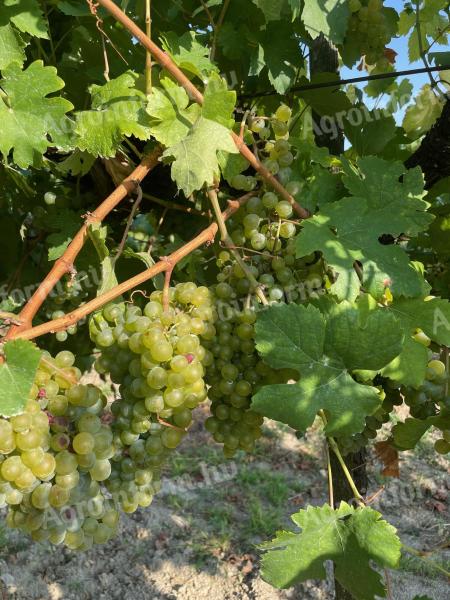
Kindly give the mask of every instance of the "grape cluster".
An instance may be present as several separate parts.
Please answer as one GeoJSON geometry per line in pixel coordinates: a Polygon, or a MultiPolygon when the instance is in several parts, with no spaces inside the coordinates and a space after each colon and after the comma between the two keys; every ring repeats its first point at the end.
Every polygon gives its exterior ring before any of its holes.
{"type": "MultiPolygon", "coordinates": [[[[445,365],[441,360],[433,359],[429,361],[425,380],[418,389],[412,388],[404,388],[403,391],[405,402],[409,407],[410,413],[412,417],[423,420],[441,414],[450,412],[450,397],[447,392],[449,379],[445,365]]],[[[442,439],[437,440],[435,444],[436,451],[441,454],[447,454],[450,450],[450,430],[444,430],[442,433],[442,439]]]]}
{"type": "Polygon", "coordinates": [[[181,443],[192,420],[192,410],[207,398],[207,393],[204,378],[204,364],[210,362],[210,353],[204,349],[204,342],[216,336],[214,310],[209,289],[188,282],[169,289],[169,306],[164,309],[162,291],[153,292],[143,310],[132,304],[107,306],[96,318],[96,327],[91,329],[92,337],[102,354],[94,364],[99,373],[110,373],[112,380],[119,384],[120,401],[114,402],[111,407],[113,418],[111,425],[115,454],[111,473],[106,483],[107,490],[124,498],[120,505],[125,512],[133,512],[140,506],[148,506],[152,500],[153,494],[160,486],[160,472],[167,455],[181,443]]]}
{"type": "Polygon", "coordinates": [[[45,352],[23,413],[8,419],[0,419],[0,505],[9,507],[7,525],[27,531],[37,541],[49,541],[55,544],[63,543],[70,548],[84,550],[96,543],[105,543],[115,534],[119,514],[114,505],[109,506],[100,484],[110,475],[110,459],[114,453],[110,428],[101,421],[107,401],[95,386],[78,384],[80,373],[73,365],[75,360],[72,353],[63,350],[53,359],[45,352]]]}
{"type": "Polygon", "coordinates": [[[350,18],[349,31],[352,41],[360,50],[361,55],[365,56],[366,62],[370,65],[374,65],[379,61],[385,59],[385,48],[391,37],[387,24],[386,16],[383,13],[383,0],[368,0],[365,6],[361,0],[350,0],[349,5],[352,15],[350,18]]]}
{"type": "MultiPolygon", "coordinates": [[[[250,199],[227,221],[227,228],[237,251],[241,254],[245,267],[237,261],[229,250],[219,250],[216,263],[219,268],[217,283],[213,288],[217,317],[217,337],[204,343],[212,358],[206,365],[206,381],[210,387],[208,395],[211,401],[211,416],[204,424],[215,440],[223,444],[225,456],[230,457],[239,449],[250,451],[261,434],[262,416],[251,410],[251,398],[261,385],[284,382],[298,375],[285,370],[275,371],[260,360],[255,345],[256,306],[249,301],[254,291],[255,279],[270,303],[289,301],[302,301],[322,291],[324,286],[323,263],[313,256],[296,260],[294,239],[299,226],[290,203],[271,191],[260,180],[261,192],[250,199]]],[[[253,119],[251,129],[260,147],[260,157],[266,167],[282,181],[289,193],[296,195],[300,193],[302,184],[294,179],[291,167],[294,157],[289,138],[288,123],[292,113],[288,106],[282,104],[271,119],[253,119]]],[[[253,189],[260,177],[237,175],[231,182],[234,188],[246,191],[253,189]]]]}
{"type": "Polygon", "coordinates": [[[343,455],[347,455],[351,453],[356,453],[366,446],[377,437],[378,432],[385,423],[389,422],[390,418],[390,414],[395,406],[403,404],[403,398],[399,388],[392,382],[385,380],[382,386],[377,387],[382,403],[378,410],[372,415],[366,417],[363,431],[355,435],[343,438],[337,438],[336,440],[343,455]]]}
{"type": "MultiPolygon", "coordinates": [[[[73,277],[66,277],[66,279],[59,282],[55,291],[49,296],[44,305],[43,311],[47,319],[51,320],[59,318],[78,307],[88,299],[89,291],[92,287],[92,283],[89,280],[89,275],[87,273],[80,275],[78,274],[73,277]]],[[[69,326],[66,330],[56,332],[55,339],[59,342],[65,342],[69,335],[73,335],[77,333],[78,329],[76,324],[69,326]]]]}

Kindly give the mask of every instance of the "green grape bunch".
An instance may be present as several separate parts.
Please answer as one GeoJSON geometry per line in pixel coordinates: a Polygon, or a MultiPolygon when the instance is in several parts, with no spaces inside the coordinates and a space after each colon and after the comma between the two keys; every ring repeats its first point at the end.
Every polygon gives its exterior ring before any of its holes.
{"type": "Polygon", "coordinates": [[[154,291],[143,310],[131,303],[106,306],[96,318],[90,333],[101,353],[94,366],[100,374],[109,373],[113,381],[119,384],[120,400],[113,402],[111,409],[113,417],[111,427],[115,452],[111,473],[106,483],[107,489],[114,494],[122,495],[121,508],[126,512],[134,512],[139,506],[144,507],[151,503],[154,489],[159,489],[161,470],[166,458],[183,440],[192,421],[192,411],[208,397],[204,376],[205,366],[210,359],[204,344],[216,336],[214,308],[210,290],[187,281],[168,290],[168,305],[164,306],[164,292],[154,291]]]}
{"type": "Polygon", "coordinates": [[[74,365],[75,357],[71,352],[62,351],[54,359],[44,353],[23,413],[8,419],[0,419],[0,504],[8,507],[6,522],[11,527],[20,529],[30,534],[35,541],[48,541],[54,544],[62,544],[74,550],[87,550],[95,544],[106,543],[115,535],[119,517],[116,507],[107,501],[102,483],[109,477],[111,470],[110,460],[114,454],[111,429],[101,420],[106,408],[106,399],[96,387],[79,383],[80,372],[74,365]]]}

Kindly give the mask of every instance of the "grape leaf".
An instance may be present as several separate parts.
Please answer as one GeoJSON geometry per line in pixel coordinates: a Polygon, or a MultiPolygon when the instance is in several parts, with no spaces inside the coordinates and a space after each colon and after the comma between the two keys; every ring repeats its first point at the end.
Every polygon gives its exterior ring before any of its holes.
{"type": "Polygon", "coordinates": [[[107,292],[118,285],[118,281],[115,272],[115,262],[114,257],[111,257],[109,250],[106,244],[107,231],[107,227],[103,226],[98,223],[93,223],[88,228],[88,235],[94,246],[101,264],[101,283],[97,291],[97,296],[107,292]]]}
{"type": "Polygon", "coordinates": [[[292,36],[292,27],[286,21],[271,21],[267,26],[263,36],[260,39],[260,43],[257,48],[257,53],[253,56],[254,64],[250,72],[251,75],[258,75],[266,67],[269,80],[276,91],[280,94],[284,94],[296,79],[297,75],[298,64],[302,59],[297,40],[292,36]]]}
{"type": "Polygon", "coordinates": [[[350,13],[347,2],[343,0],[308,0],[304,5],[302,15],[302,19],[307,30],[313,39],[317,38],[321,32],[334,43],[337,44],[343,43],[347,30],[350,13]]]}
{"type": "Polygon", "coordinates": [[[56,167],[60,172],[74,176],[79,175],[84,176],[89,172],[95,160],[93,156],[87,152],[80,151],[79,149],[75,149],[73,153],[66,157],[63,161],[56,163],[56,167]]]}
{"type": "Polygon", "coordinates": [[[204,95],[204,100],[202,108],[202,115],[206,118],[217,122],[225,127],[232,128],[234,124],[233,113],[236,102],[236,92],[228,89],[226,80],[216,74],[212,74],[208,80],[204,95]]]}
{"type": "Polygon", "coordinates": [[[380,404],[376,388],[358,384],[349,374],[348,370],[366,368],[380,369],[401,351],[403,336],[396,319],[386,311],[380,309],[369,314],[362,324],[358,308],[344,302],[340,307],[333,306],[326,316],[313,306],[283,305],[271,307],[258,315],[256,326],[256,347],[263,358],[271,367],[295,369],[301,376],[296,384],[267,385],[261,388],[253,398],[252,409],[270,418],[283,422],[300,431],[304,431],[312,424],[319,410],[325,410],[328,418],[326,434],[343,436],[363,431],[366,416],[373,413],[380,404]]]}
{"type": "Polygon", "coordinates": [[[393,439],[396,447],[402,450],[406,450],[415,448],[417,444],[426,432],[433,426],[438,427],[441,431],[450,428],[450,415],[443,416],[439,415],[426,418],[427,419],[417,419],[409,417],[402,423],[398,423],[392,428],[393,439]]]}
{"type": "Polygon", "coordinates": [[[402,125],[409,138],[416,139],[425,134],[434,124],[441,114],[443,109],[444,103],[433,91],[430,85],[426,84],[422,88],[419,94],[416,96],[414,104],[408,107],[405,114],[402,125]]]}
{"type": "MultiPolygon", "coordinates": [[[[238,150],[231,137],[232,115],[236,98],[235,92],[228,91],[224,80],[213,73],[208,82],[204,96],[204,101],[200,115],[188,131],[187,135],[166,149],[162,157],[175,159],[172,165],[172,178],[188,197],[194,190],[200,189],[205,183],[212,184],[214,180],[220,174],[218,153],[220,152],[220,159],[225,168],[228,161],[226,156],[230,154],[237,154],[238,150]]],[[[187,125],[185,118],[183,125],[187,125]]]]}
{"type": "Polygon", "coordinates": [[[171,170],[172,178],[183,191],[186,196],[191,195],[195,190],[199,190],[204,184],[212,185],[215,177],[219,176],[220,172],[217,155],[220,150],[230,153],[237,153],[238,151],[231,137],[228,129],[217,123],[201,116],[195,123],[188,136],[177,144],[168,148],[162,156],[173,159],[171,170]]]}
{"type": "Polygon", "coordinates": [[[267,23],[272,20],[279,20],[282,12],[286,4],[286,0],[252,0],[255,5],[263,12],[267,23]]]}
{"type": "Polygon", "coordinates": [[[39,350],[32,342],[20,339],[11,341],[5,343],[2,349],[5,357],[5,362],[0,365],[0,415],[7,417],[13,416],[22,413],[29,396],[34,381],[41,355],[39,350]]]}
{"type": "Polygon", "coordinates": [[[189,98],[184,89],[169,78],[166,77],[161,79],[162,90],[156,87],[154,87],[146,109],[151,118],[150,127],[150,133],[161,143],[165,146],[169,146],[178,143],[187,135],[193,124],[198,117],[200,112],[200,108],[198,104],[189,105],[189,98]]]}
{"type": "Polygon", "coordinates": [[[440,345],[450,346],[450,304],[447,300],[436,298],[425,302],[422,298],[406,299],[395,299],[388,308],[395,316],[403,329],[405,337],[404,346],[401,353],[389,364],[382,370],[382,374],[401,384],[416,387],[422,383],[425,377],[428,360],[428,350],[421,344],[412,338],[417,329],[422,329],[428,337],[440,345]]]}
{"type": "Polygon", "coordinates": [[[60,129],[61,121],[65,119],[65,114],[73,108],[72,104],[63,98],[54,96],[47,99],[47,95],[58,91],[64,86],[64,82],[57,76],[56,69],[51,66],[43,66],[43,62],[38,60],[32,63],[27,69],[22,71],[18,65],[12,64],[3,71],[3,78],[0,82],[1,87],[5,94],[0,102],[0,119],[2,126],[2,134],[0,138],[0,151],[6,160],[10,151],[13,150],[13,159],[17,165],[24,168],[38,163],[49,145],[48,136],[52,137],[53,133],[60,129]]]}
{"type": "Polygon", "coordinates": [[[15,63],[22,65],[25,59],[25,55],[24,48],[26,47],[26,43],[22,39],[17,31],[16,31],[8,24],[0,27],[0,70],[6,69],[11,63],[15,63]]]}
{"type": "Polygon", "coordinates": [[[419,296],[422,290],[422,278],[400,245],[382,245],[378,239],[385,233],[396,237],[402,234],[415,235],[426,228],[434,217],[426,212],[428,205],[423,199],[423,179],[419,169],[408,171],[400,183],[399,179],[406,171],[401,163],[385,161],[374,157],[365,157],[358,160],[358,171],[344,161],[344,184],[355,197],[343,199],[324,207],[313,217],[303,223],[303,228],[297,237],[297,257],[304,257],[319,249],[338,277],[331,287],[331,291],[341,299],[354,300],[360,292],[361,282],[353,266],[356,260],[362,265],[362,281],[364,288],[377,298],[382,296],[386,287],[390,288],[394,295],[419,296]]]}
{"type": "Polygon", "coordinates": [[[80,229],[81,223],[80,217],[73,211],[68,209],[63,209],[56,212],[47,214],[45,218],[45,225],[50,230],[55,230],[55,232],[48,235],[45,242],[49,246],[48,251],[48,260],[53,261],[59,258],[63,253],[72,240],[75,233],[80,229]]]}
{"type": "Polygon", "coordinates": [[[95,156],[111,157],[115,155],[118,146],[125,136],[134,136],[142,140],[147,140],[150,136],[150,117],[145,110],[145,94],[135,87],[138,76],[131,72],[127,72],[102,86],[92,85],[89,89],[92,99],[92,110],[77,112],[75,131],[78,136],[76,142],[77,147],[95,156]]]}
{"type": "Polygon", "coordinates": [[[21,32],[26,33],[39,38],[48,38],[47,28],[42,11],[37,0],[4,0],[0,14],[0,26],[4,25],[11,21],[21,32]]]}
{"type": "Polygon", "coordinates": [[[337,580],[357,600],[373,600],[377,597],[386,597],[386,590],[380,575],[372,566],[372,561],[381,568],[397,568],[401,553],[401,543],[394,528],[381,518],[381,514],[369,507],[355,508],[342,501],[338,509],[333,510],[327,503],[321,507],[309,507],[294,514],[291,518],[297,526],[301,528],[301,533],[282,531],[271,541],[263,544],[259,547],[265,552],[262,559],[262,577],[277,588],[287,588],[308,579],[326,579],[325,561],[332,560],[335,566],[334,573],[337,580]]]}
{"type": "Polygon", "coordinates": [[[217,67],[209,60],[209,49],[198,42],[194,32],[187,32],[181,36],[173,32],[165,32],[161,40],[163,48],[180,68],[202,79],[208,74],[213,72],[217,72],[217,67]]]}
{"type": "Polygon", "coordinates": [[[375,155],[381,153],[388,143],[395,137],[396,131],[396,124],[394,118],[390,116],[386,117],[380,117],[374,113],[366,110],[365,116],[360,123],[355,124],[350,122],[347,117],[344,121],[344,133],[352,145],[353,149],[360,155],[375,155]]]}
{"type": "MultiPolygon", "coordinates": [[[[340,90],[339,86],[322,89],[301,91],[297,94],[302,98],[320,115],[330,119],[339,112],[346,113],[351,109],[352,105],[346,93],[340,90]]],[[[299,85],[312,84],[319,84],[336,80],[336,73],[318,73],[312,76],[310,81],[303,76],[299,81],[299,85]]],[[[325,131],[327,121],[324,118],[319,123],[325,131]]],[[[335,130],[338,131],[339,125],[335,123],[335,130]]]]}

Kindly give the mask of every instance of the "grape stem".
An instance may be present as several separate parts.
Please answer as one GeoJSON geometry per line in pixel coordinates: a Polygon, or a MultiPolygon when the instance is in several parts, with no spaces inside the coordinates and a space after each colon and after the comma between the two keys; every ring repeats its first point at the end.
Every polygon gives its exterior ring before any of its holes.
{"type": "MultiPolygon", "coordinates": [[[[149,51],[146,52],[145,69],[146,94],[149,95],[152,93],[152,58],[151,54],[149,51]]],[[[151,0],[145,0],[145,20],[146,34],[150,40],[151,37],[151,0]]]]}
{"type": "Polygon", "coordinates": [[[124,249],[128,236],[133,220],[141,202],[143,197],[143,193],[138,181],[134,181],[136,187],[137,193],[137,197],[134,203],[130,212],[124,231],[123,235],[114,258],[114,265],[120,257],[124,249]]]}
{"type": "MultiPolygon", "coordinates": [[[[356,485],[348,468],[344,460],[337,444],[333,437],[327,437],[328,445],[332,449],[338,460],[351,489],[354,496],[354,498],[361,507],[365,507],[365,504],[362,496],[358,490],[356,485]]],[[[326,426],[328,422],[323,410],[320,410],[319,414],[325,426],[326,426]]]]}
{"type": "Polygon", "coordinates": [[[263,305],[267,306],[269,303],[259,283],[251,272],[242,258],[235,248],[233,241],[230,237],[220,207],[216,188],[210,188],[207,193],[213,209],[219,229],[221,240],[228,249],[245,274],[251,285],[256,295],[260,300],[263,305]]]}
{"type": "MultiPolygon", "coordinates": [[[[192,83],[175,63],[168,54],[161,49],[111,0],[98,0],[98,3],[102,6],[134,36],[153,56],[156,61],[173,76],[178,83],[185,89],[191,99],[202,106],[204,100],[203,96],[196,86],[192,83]]],[[[309,218],[310,214],[307,210],[300,206],[294,198],[274,176],[256,157],[238,135],[232,131],[231,135],[236,146],[239,151],[250,164],[261,176],[265,181],[271,187],[281,196],[290,203],[297,214],[303,219],[309,218]]]]}
{"type": "Polygon", "coordinates": [[[140,183],[148,173],[158,165],[162,149],[159,147],[145,157],[129,176],[125,178],[119,186],[97,207],[95,211],[89,214],[84,223],[63,254],[54,264],[52,268],[17,317],[21,321],[21,325],[11,327],[6,336],[6,340],[16,338],[18,333],[31,328],[33,319],[47,297],[61,278],[72,270],[74,261],[81,250],[88,236],[88,227],[93,223],[99,223],[128,195],[136,189],[136,182],[140,183]]]}
{"type": "MultiPolygon", "coordinates": [[[[218,224],[213,222],[193,239],[186,244],[141,273],[121,283],[62,317],[55,319],[34,327],[22,327],[11,335],[9,339],[33,339],[45,334],[64,330],[108,303],[159,274],[171,269],[179,261],[204,244],[212,244],[218,231],[218,224]]],[[[228,200],[228,208],[221,214],[225,221],[253,196],[256,192],[250,192],[237,199],[228,200]]]]}

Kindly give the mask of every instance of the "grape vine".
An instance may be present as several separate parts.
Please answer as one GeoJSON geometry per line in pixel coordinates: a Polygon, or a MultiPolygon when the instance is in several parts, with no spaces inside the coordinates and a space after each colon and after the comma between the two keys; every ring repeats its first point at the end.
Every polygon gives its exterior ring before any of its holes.
{"type": "Polygon", "coordinates": [[[0,179],[2,183],[0,338],[0,502],[8,526],[29,534],[33,540],[83,552],[116,536],[121,514],[148,508],[161,487],[169,457],[180,450],[202,415],[207,433],[229,459],[257,449],[271,419],[301,439],[313,426],[323,437],[329,502],[291,515],[299,530],[280,532],[260,546],[262,577],[278,589],[327,576],[323,563],[332,561],[337,600],[343,590],[357,600],[390,596],[388,570],[400,567],[401,552],[421,553],[403,544],[399,533],[370,504],[349,465],[356,452],[370,453],[382,443],[401,466],[401,451],[412,450],[428,435],[440,466],[450,451],[450,328],[448,223],[450,200],[446,167],[429,179],[429,154],[448,153],[448,81],[433,79],[448,59],[449,3],[409,2],[399,11],[378,0],[338,2],[188,2],[116,3],[111,0],[82,3],[17,0],[5,4],[0,21],[0,179]],[[389,45],[394,37],[402,42],[411,63],[421,59],[430,79],[419,92],[406,80],[373,78],[364,90],[338,83],[333,65],[319,65],[325,45],[337,63],[383,76],[394,71],[397,54],[389,45]],[[350,491],[339,504],[333,491],[338,478],[350,491]],[[347,139],[340,152],[330,141],[347,139]],[[94,283],[84,274],[96,272],[94,283]]]}

